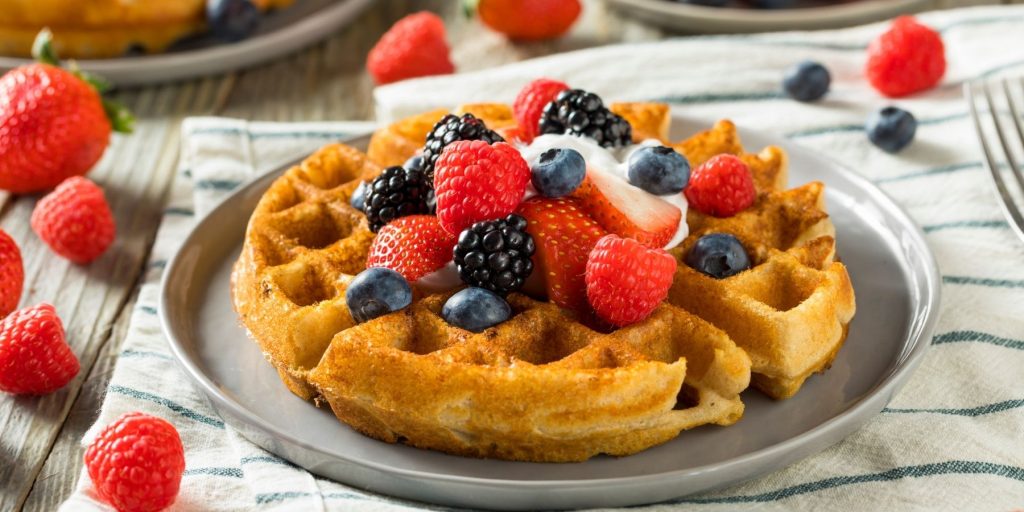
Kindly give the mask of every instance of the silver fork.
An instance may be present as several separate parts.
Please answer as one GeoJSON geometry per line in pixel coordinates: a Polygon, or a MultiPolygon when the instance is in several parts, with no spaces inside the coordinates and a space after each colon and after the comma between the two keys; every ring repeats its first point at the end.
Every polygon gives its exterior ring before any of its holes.
{"type": "MultiPolygon", "coordinates": [[[[1011,147],[1012,140],[1008,137],[988,83],[984,81],[964,83],[964,93],[985,159],[984,163],[992,177],[998,201],[1010,225],[1019,237],[1024,241],[1024,216],[1019,205],[1007,187],[1001,168],[1005,165],[1009,167],[1022,194],[1024,194],[1024,174],[1011,147]],[[983,127],[983,113],[979,113],[976,104],[979,96],[983,99],[991,123],[994,127],[1003,155],[1001,160],[994,155],[983,127]]],[[[1024,128],[1019,110],[1010,89],[1011,83],[1010,79],[1002,79],[1000,87],[1013,119],[1011,125],[1015,130],[1019,144],[1018,148],[1024,151],[1024,128]]],[[[1024,95],[1024,77],[1014,80],[1024,95]]]]}

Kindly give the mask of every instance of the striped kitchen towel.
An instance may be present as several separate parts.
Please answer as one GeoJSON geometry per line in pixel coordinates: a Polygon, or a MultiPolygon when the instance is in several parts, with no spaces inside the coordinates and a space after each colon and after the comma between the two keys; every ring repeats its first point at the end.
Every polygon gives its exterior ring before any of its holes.
{"type": "MultiPolygon", "coordinates": [[[[711,120],[728,117],[743,126],[777,132],[839,160],[870,179],[903,204],[923,227],[942,269],[944,305],[932,347],[914,376],[883,413],[837,446],[776,472],[731,488],[643,508],[647,510],[978,510],[1007,511],[1024,508],[1024,249],[1001,216],[980,160],[959,86],[967,79],[1024,73],[1024,7],[968,9],[924,14],[921,19],[943,32],[950,69],[939,89],[893,102],[883,99],[867,86],[861,74],[866,43],[885,27],[878,25],[829,32],[695,38],[585,50],[457,76],[420,79],[379,88],[376,92],[378,114],[383,122],[432,107],[475,101],[510,100],[521,85],[537,75],[559,78],[613,100],[666,101],[692,116],[711,120]],[[867,113],[892,102],[914,112],[920,120],[916,141],[898,156],[882,153],[867,142],[862,125],[867,113]],[[782,71],[801,58],[824,62],[834,74],[832,92],[822,103],[797,104],[778,93],[782,71]]],[[[318,478],[248,443],[220,419],[171,361],[156,318],[157,284],[162,267],[197,216],[239,183],[331,140],[368,129],[366,125],[347,123],[286,125],[207,118],[188,120],[184,126],[181,170],[157,240],[145,285],[98,421],[101,426],[125,411],[141,410],[167,418],[180,430],[186,447],[187,471],[175,510],[320,510],[395,511],[434,507],[381,496],[318,478]]],[[[100,509],[86,475],[63,510],[100,509]]]]}

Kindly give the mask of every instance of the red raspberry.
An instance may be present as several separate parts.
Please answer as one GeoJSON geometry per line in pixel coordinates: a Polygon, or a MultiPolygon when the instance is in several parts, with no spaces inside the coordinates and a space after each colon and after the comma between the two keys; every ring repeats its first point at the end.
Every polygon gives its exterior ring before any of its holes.
{"type": "Polygon", "coordinates": [[[676,260],[663,249],[646,247],[635,240],[611,234],[600,239],[590,253],[587,263],[585,277],[588,300],[600,318],[614,325],[621,327],[640,321],[648,317],[665,298],[672,283],[676,268],[676,260]]]}
{"type": "Polygon", "coordinates": [[[445,147],[435,165],[435,188],[437,204],[437,216],[442,226],[451,233],[457,235],[464,229],[479,221],[491,220],[511,214],[522,200],[527,185],[531,178],[531,170],[517,149],[508,144],[501,142],[491,145],[483,141],[457,141],[445,147]]]}
{"type": "Polygon", "coordinates": [[[687,187],[684,192],[690,206],[700,212],[717,217],[729,217],[751,206],[756,198],[756,192],[751,173],[747,165],[738,157],[728,154],[719,154],[695,169],[692,173],[687,187]]]}
{"type": "Polygon", "coordinates": [[[121,512],[144,512],[161,510],[171,505],[177,496],[185,465],[183,446],[178,433],[172,424],[160,418],[137,412],[131,412],[121,416],[102,430],[87,449],[84,458],[90,478],[99,495],[121,512]]]}
{"type": "Polygon", "coordinates": [[[453,259],[453,250],[457,240],[456,236],[443,229],[434,215],[413,215],[399,218],[382,227],[374,239],[369,252],[367,267],[379,267],[388,268],[401,274],[408,281],[412,283],[424,276],[442,267],[453,259]]]}
{"type": "Polygon", "coordinates": [[[44,303],[36,306],[22,309],[10,314],[0,322],[0,391],[16,394],[47,394],[62,388],[77,375],[80,368],[78,360],[66,342],[63,326],[52,305],[44,303]]]}
{"type": "Polygon", "coordinates": [[[38,236],[58,254],[76,263],[85,264],[102,255],[115,238],[115,223],[102,189],[88,179],[80,177],[73,177],[63,182],[52,192],[39,201],[31,215],[31,226],[38,236]]]}
{"type": "Polygon", "coordinates": [[[4,317],[16,309],[21,296],[24,278],[23,264],[19,248],[13,239],[4,231],[0,229],[0,318],[4,317]]]}
{"type": "Polygon", "coordinates": [[[540,78],[534,80],[525,86],[518,94],[513,103],[513,113],[525,142],[531,141],[538,133],[538,128],[541,115],[545,106],[556,98],[559,92],[568,89],[568,85],[562,82],[545,78],[540,78]]]}
{"type": "Polygon", "coordinates": [[[939,82],[944,74],[946,67],[943,42],[939,34],[934,30],[917,22],[912,16],[901,16],[894,20],[890,29],[882,34],[869,45],[865,72],[871,85],[884,95],[891,97],[900,97],[931,88],[939,82]]]}
{"type": "Polygon", "coordinates": [[[406,16],[394,24],[380,39],[369,53],[366,67],[379,85],[417,77],[453,73],[455,68],[449,57],[449,48],[445,38],[445,28],[442,20],[437,15],[427,12],[420,12],[406,16]]]}

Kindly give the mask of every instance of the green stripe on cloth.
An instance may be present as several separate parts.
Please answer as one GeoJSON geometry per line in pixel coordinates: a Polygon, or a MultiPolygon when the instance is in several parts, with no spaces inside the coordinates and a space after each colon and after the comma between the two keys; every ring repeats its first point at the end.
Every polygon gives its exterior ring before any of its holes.
{"type": "Polygon", "coordinates": [[[897,414],[909,414],[924,413],[974,417],[1016,409],[1024,407],[1024,400],[1008,400],[996,403],[970,408],[935,408],[931,409],[925,408],[886,408],[882,412],[897,414]]]}
{"type": "Polygon", "coordinates": [[[170,400],[151,393],[119,385],[113,384],[108,387],[108,392],[117,394],[161,405],[189,419],[218,428],[223,429],[224,425],[223,421],[199,413],[170,400]]]}
{"type": "Polygon", "coordinates": [[[987,278],[982,278],[966,276],[952,276],[946,275],[942,278],[944,283],[960,285],[969,285],[990,287],[1003,288],[1024,288],[1024,280],[995,279],[987,278]]]}
{"type": "Polygon", "coordinates": [[[119,357],[151,358],[155,358],[167,360],[173,360],[173,358],[169,355],[153,351],[143,351],[130,349],[126,349],[119,354],[119,357]]]}
{"type": "Polygon", "coordinates": [[[781,99],[787,99],[786,95],[779,91],[752,91],[750,92],[720,93],[708,93],[688,95],[683,95],[659,97],[650,99],[649,101],[663,103],[686,104],[709,103],[746,101],[759,101],[781,99]]]}
{"type": "Polygon", "coordinates": [[[1000,220],[965,220],[961,221],[954,221],[943,223],[927,225],[922,226],[922,230],[926,233],[930,233],[947,229],[966,228],[981,228],[1004,229],[1008,229],[1009,225],[1006,221],[1000,220]]]}
{"type": "Polygon", "coordinates": [[[216,190],[225,191],[232,190],[238,187],[242,182],[238,180],[203,179],[195,182],[195,188],[203,190],[216,190]]]}
{"type": "Polygon", "coordinates": [[[924,177],[952,173],[965,170],[981,169],[983,164],[979,161],[973,161],[954,164],[932,168],[901,175],[882,178],[874,180],[877,184],[889,183],[924,177]]]}
{"type": "Polygon", "coordinates": [[[992,334],[978,331],[968,330],[963,330],[959,331],[953,331],[935,336],[931,342],[936,345],[950,343],[973,342],[979,342],[1021,350],[1024,350],[1024,340],[1015,339],[997,336],[992,334]]]}
{"type": "MultiPolygon", "coordinates": [[[[788,138],[796,138],[836,133],[855,132],[864,132],[864,123],[854,124],[851,123],[838,125],[819,127],[791,132],[784,135],[788,138]]],[[[940,125],[948,122],[965,119],[968,117],[967,111],[933,118],[921,119],[918,121],[918,125],[940,125]]]]}
{"type": "Polygon", "coordinates": [[[243,478],[244,474],[240,468],[230,467],[206,467],[200,468],[188,469],[184,471],[183,476],[190,476],[203,475],[218,476],[236,478],[243,478]]]}

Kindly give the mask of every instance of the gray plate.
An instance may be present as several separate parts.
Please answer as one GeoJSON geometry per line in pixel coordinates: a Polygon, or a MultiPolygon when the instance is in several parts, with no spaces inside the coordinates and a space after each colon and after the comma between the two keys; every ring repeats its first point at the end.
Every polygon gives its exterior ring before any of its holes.
{"type": "MultiPolygon", "coordinates": [[[[196,226],[166,270],[162,286],[160,316],[174,353],[197,388],[207,395],[224,420],[258,445],[314,472],[360,488],[422,501],[481,508],[524,509],[630,505],[660,501],[741,481],[782,467],[836,443],[868,421],[886,405],[919,362],[930,341],[939,305],[939,277],[935,262],[920,231],[901,208],[868,181],[809,150],[773,135],[740,129],[742,138],[751,148],[777,144],[789,152],[793,185],[820,179],[827,184],[827,201],[838,235],[840,255],[848,267],[859,301],[846,344],[827,373],[810,378],[796,398],[775,403],[754,390],[745,391],[746,414],[734,427],[705,426],[684,433],[671,442],[625,458],[599,457],[580,464],[543,464],[470,459],[380,442],[360,435],[323,411],[291,395],[240,326],[229,297],[229,271],[239,253],[247,220],[262,193],[286,168],[265,174],[231,195],[196,226]]],[[[689,135],[711,123],[675,116],[672,137],[689,135]]],[[[365,148],[366,136],[350,142],[365,148]]]]}
{"type": "MultiPolygon", "coordinates": [[[[101,75],[119,86],[124,86],[157,83],[225,72],[255,65],[300,49],[325,37],[355,18],[372,0],[298,0],[293,6],[266,15],[257,33],[239,43],[225,44],[210,36],[197,38],[178,44],[167,53],[143,56],[108,59],[78,59],[81,69],[101,75]]],[[[6,70],[31,62],[27,59],[0,56],[0,70],[6,70]]]]}
{"type": "MultiPolygon", "coordinates": [[[[671,0],[610,0],[621,10],[649,22],[673,29],[691,33],[719,33],[825,29],[856,25],[886,19],[899,14],[922,10],[931,4],[931,0],[865,0],[834,5],[780,9],[726,8],[691,5],[671,0]]],[[[801,2],[808,5],[813,2],[801,2]]]]}

